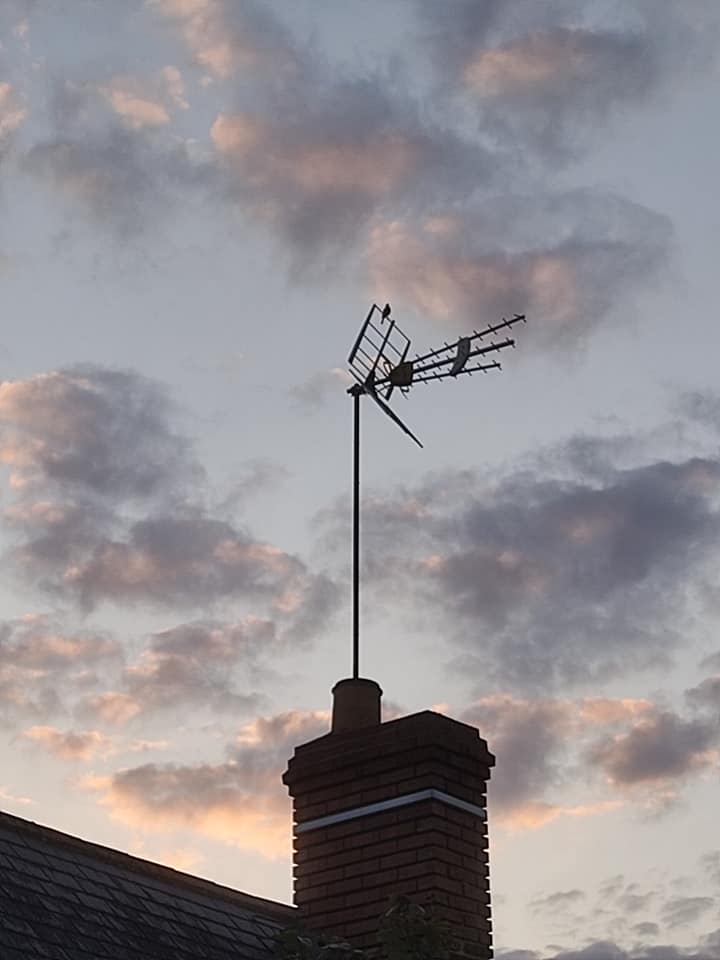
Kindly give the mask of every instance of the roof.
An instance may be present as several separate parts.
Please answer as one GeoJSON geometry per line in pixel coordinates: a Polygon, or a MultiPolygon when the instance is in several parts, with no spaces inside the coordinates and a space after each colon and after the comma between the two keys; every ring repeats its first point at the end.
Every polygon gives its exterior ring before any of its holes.
{"type": "Polygon", "coordinates": [[[275,934],[294,923],[295,908],[253,896],[59,832],[0,811],[0,957],[4,960],[181,960],[266,960],[275,955],[275,934]]]}

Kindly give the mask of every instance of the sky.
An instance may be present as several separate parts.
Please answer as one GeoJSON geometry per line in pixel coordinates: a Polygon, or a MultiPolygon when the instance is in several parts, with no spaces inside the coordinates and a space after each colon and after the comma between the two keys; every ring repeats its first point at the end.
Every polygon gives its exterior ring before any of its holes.
{"type": "Polygon", "coordinates": [[[294,746],[328,731],[331,686],[350,672],[350,503],[352,406],[346,357],[371,303],[388,303],[418,353],[516,313],[528,314],[501,371],[414,387],[392,405],[425,444],[420,450],[366,399],[362,406],[363,558],[361,672],[382,683],[386,718],[431,708],[476,725],[498,759],[488,791],[495,949],[513,960],[556,957],[613,960],[720,956],[720,830],[716,819],[720,757],[720,470],[715,291],[720,234],[718,88],[720,5],[714,0],[255,0],[0,0],[0,800],[3,810],[266,897],[291,900],[291,810],[280,778],[294,746]]]}

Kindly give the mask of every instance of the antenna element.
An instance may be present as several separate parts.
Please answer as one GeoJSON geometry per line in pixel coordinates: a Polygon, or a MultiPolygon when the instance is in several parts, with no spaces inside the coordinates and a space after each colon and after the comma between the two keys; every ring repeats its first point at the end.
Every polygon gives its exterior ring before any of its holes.
{"type": "Polygon", "coordinates": [[[353,617],[353,679],[359,679],[360,495],[360,398],[365,394],[421,448],[422,443],[388,404],[396,388],[406,395],[414,384],[500,369],[499,361],[479,359],[516,345],[513,338],[483,341],[526,320],[525,314],[517,314],[450,343],[409,360],[410,340],[391,318],[391,307],[387,302],[383,308],[373,303],[356,339],[348,358],[349,369],[356,382],[348,390],[354,404],[353,460],[353,569],[352,573],[353,617]]]}

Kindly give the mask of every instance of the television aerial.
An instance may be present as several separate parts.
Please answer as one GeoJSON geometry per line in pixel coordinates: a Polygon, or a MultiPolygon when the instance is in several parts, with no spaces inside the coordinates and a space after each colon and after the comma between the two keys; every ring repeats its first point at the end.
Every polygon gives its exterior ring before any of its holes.
{"type": "Polygon", "coordinates": [[[409,359],[411,342],[391,317],[391,307],[387,303],[382,308],[373,303],[356,339],[348,358],[349,371],[356,381],[348,390],[354,401],[353,458],[353,554],[352,587],[353,679],[359,679],[360,496],[360,398],[368,395],[386,415],[421,448],[422,443],[391,407],[389,402],[396,389],[405,395],[417,384],[502,369],[497,360],[487,358],[515,345],[514,338],[494,339],[496,335],[526,321],[525,314],[517,314],[448,343],[439,348],[409,359]]]}

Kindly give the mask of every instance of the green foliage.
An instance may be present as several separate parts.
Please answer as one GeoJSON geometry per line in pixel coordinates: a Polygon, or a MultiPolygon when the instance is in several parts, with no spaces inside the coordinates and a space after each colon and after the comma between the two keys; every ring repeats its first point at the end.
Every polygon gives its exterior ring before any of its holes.
{"type": "MultiPolygon", "coordinates": [[[[446,923],[434,919],[429,909],[412,902],[406,897],[398,897],[382,917],[378,934],[384,956],[389,960],[449,960],[451,935],[446,923]]],[[[278,960],[364,960],[377,955],[377,951],[364,951],[339,938],[314,937],[295,929],[285,929],[278,936],[278,960]]]]}
{"type": "Polygon", "coordinates": [[[385,956],[390,960],[445,960],[449,957],[451,937],[448,925],[433,918],[430,910],[403,897],[398,897],[383,917],[379,932],[379,937],[385,956]]]}
{"type": "Polygon", "coordinates": [[[367,960],[364,952],[351,946],[348,942],[336,937],[327,938],[323,937],[312,937],[293,929],[285,929],[278,935],[278,955],[281,960],[367,960]]]}

